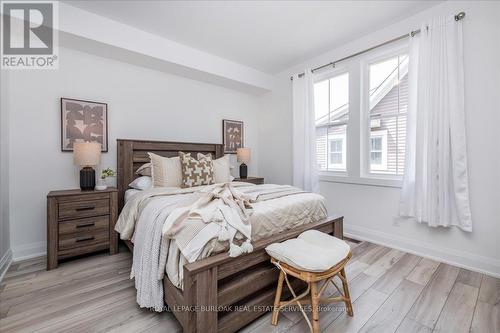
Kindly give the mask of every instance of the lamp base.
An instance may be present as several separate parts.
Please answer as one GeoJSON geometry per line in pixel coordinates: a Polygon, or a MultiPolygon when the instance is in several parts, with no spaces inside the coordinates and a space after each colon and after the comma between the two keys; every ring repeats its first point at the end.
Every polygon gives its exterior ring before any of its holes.
{"type": "Polygon", "coordinates": [[[95,170],[91,167],[85,167],[80,170],[80,187],[82,191],[89,191],[94,190],[96,182],[95,181],[95,170]]]}
{"type": "Polygon", "coordinates": [[[240,178],[242,179],[246,179],[248,175],[247,170],[247,165],[243,163],[240,166],[240,178]]]}

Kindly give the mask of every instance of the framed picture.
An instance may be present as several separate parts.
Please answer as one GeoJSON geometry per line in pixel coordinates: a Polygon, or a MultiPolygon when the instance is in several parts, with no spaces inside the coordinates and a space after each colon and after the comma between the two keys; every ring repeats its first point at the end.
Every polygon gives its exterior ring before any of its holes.
{"type": "Polygon", "coordinates": [[[244,147],[244,126],[242,121],[226,120],[225,118],[223,121],[223,135],[224,153],[235,154],[237,149],[244,147]]]}
{"type": "Polygon", "coordinates": [[[65,98],[61,98],[61,151],[73,151],[73,144],[79,142],[97,142],[101,143],[101,148],[102,152],[108,152],[108,147],[107,104],[103,103],[65,98]]]}

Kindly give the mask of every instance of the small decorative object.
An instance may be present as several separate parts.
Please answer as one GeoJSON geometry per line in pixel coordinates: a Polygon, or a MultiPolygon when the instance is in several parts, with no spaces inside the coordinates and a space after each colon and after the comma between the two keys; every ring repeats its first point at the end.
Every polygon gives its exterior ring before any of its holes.
{"type": "Polygon", "coordinates": [[[244,145],[244,129],[243,122],[241,121],[225,120],[224,118],[223,123],[223,135],[224,153],[235,154],[238,148],[242,148],[244,145]]]}
{"type": "Polygon", "coordinates": [[[245,164],[249,163],[250,159],[250,149],[248,148],[238,148],[237,151],[237,159],[240,163],[241,161],[240,170],[240,178],[242,179],[246,179],[248,175],[247,169],[247,165],[245,164]]]}
{"type": "Polygon", "coordinates": [[[74,164],[83,167],[80,171],[80,187],[82,191],[87,191],[95,189],[95,170],[92,168],[100,163],[101,151],[101,144],[96,142],[84,142],[82,143],[75,143],[73,148],[74,164]]]}
{"type": "Polygon", "coordinates": [[[107,188],[106,178],[110,177],[114,177],[116,174],[116,172],[110,168],[109,167],[105,169],[104,168],[101,172],[101,175],[97,185],[95,188],[97,190],[106,190],[107,188]]]}
{"type": "Polygon", "coordinates": [[[80,100],[61,98],[61,151],[73,151],[75,143],[82,142],[96,142],[101,144],[101,152],[108,152],[107,123],[107,104],[103,103],[80,100]]]}

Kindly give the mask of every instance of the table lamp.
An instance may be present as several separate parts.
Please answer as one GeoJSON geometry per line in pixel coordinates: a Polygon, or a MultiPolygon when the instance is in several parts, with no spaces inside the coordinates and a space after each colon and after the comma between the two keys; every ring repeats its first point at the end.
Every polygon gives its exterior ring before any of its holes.
{"type": "Polygon", "coordinates": [[[95,179],[95,170],[92,168],[100,163],[101,151],[101,144],[96,142],[84,142],[82,143],[74,143],[73,149],[74,164],[83,167],[80,171],[80,187],[82,191],[94,190],[96,182],[95,179]]]}
{"type": "Polygon", "coordinates": [[[248,148],[238,148],[237,151],[237,159],[240,163],[241,161],[240,170],[240,178],[242,179],[246,179],[248,175],[246,162],[247,164],[250,160],[250,149],[248,148]]]}

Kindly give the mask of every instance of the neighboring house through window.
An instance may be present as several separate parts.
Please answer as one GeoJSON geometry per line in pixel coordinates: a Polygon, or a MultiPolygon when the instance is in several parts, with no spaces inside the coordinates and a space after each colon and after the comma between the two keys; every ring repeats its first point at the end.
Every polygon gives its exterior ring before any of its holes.
{"type": "Polygon", "coordinates": [[[346,131],[349,112],[349,74],[344,72],[316,82],[314,87],[315,103],[316,146],[317,158],[319,169],[323,171],[329,171],[346,172],[346,131]]]}
{"type": "Polygon", "coordinates": [[[369,86],[369,129],[370,133],[368,147],[368,172],[372,174],[380,174],[400,176],[404,173],[404,162],[406,131],[406,113],[408,105],[408,55],[404,53],[398,53],[380,58],[368,66],[369,86]]]}

